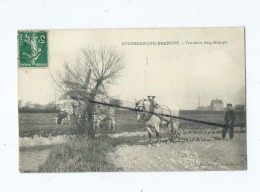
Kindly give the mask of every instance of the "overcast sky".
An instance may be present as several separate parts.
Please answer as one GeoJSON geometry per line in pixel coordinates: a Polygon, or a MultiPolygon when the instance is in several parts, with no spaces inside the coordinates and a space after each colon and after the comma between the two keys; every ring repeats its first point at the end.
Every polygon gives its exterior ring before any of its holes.
{"type": "Polygon", "coordinates": [[[117,83],[109,88],[110,95],[118,97],[124,100],[133,101],[140,99],[149,95],[155,95],[158,103],[167,105],[172,108],[187,109],[195,109],[198,105],[198,95],[200,94],[200,101],[201,105],[208,105],[212,99],[222,99],[224,103],[229,102],[236,104],[245,103],[245,65],[244,42],[244,28],[179,28],[177,29],[147,29],[87,30],[52,30],[48,32],[49,64],[49,69],[19,69],[19,97],[24,103],[28,101],[35,103],[45,104],[55,100],[55,84],[52,80],[50,74],[61,69],[65,62],[74,62],[83,47],[93,46],[97,48],[104,45],[111,46],[123,51],[125,54],[125,67],[121,78],[118,79],[117,83]],[[122,42],[164,42],[166,41],[179,41],[180,45],[122,45],[122,42]],[[204,44],[205,41],[215,41],[224,42],[224,44],[204,44]],[[203,42],[203,45],[193,44],[186,44],[189,42],[203,42]]]}

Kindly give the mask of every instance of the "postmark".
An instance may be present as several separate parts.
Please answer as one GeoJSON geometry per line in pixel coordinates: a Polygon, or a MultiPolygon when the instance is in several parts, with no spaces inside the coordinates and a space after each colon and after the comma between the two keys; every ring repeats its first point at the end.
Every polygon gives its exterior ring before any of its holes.
{"type": "Polygon", "coordinates": [[[47,31],[18,31],[18,59],[19,67],[48,67],[48,42],[47,31]]]}

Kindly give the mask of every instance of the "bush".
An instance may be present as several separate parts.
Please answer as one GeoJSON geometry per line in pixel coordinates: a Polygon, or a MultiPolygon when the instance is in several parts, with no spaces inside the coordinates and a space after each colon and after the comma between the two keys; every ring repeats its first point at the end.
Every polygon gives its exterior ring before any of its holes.
{"type": "Polygon", "coordinates": [[[90,140],[85,137],[78,138],[67,143],[59,145],[53,148],[44,164],[39,167],[39,172],[96,172],[117,171],[113,164],[108,161],[106,154],[113,149],[113,141],[109,138],[104,136],[94,140],[90,140]]]}

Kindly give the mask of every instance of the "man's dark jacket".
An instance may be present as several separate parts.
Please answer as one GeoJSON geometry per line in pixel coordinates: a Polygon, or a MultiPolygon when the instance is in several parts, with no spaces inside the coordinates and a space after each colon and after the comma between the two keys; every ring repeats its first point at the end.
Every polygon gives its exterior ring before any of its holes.
{"type": "Polygon", "coordinates": [[[231,110],[227,110],[225,116],[224,120],[226,121],[224,122],[228,122],[232,121],[233,124],[236,119],[236,113],[232,108],[231,110]]]}

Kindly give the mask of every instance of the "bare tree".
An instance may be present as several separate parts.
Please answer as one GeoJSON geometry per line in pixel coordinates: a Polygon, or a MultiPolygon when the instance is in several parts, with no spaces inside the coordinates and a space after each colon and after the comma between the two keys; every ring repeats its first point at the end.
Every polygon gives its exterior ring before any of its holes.
{"type": "Polygon", "coordinates": [[[32,102],[28,101],[29,102],[26,102],[24,106],[26,108],[24,109],[28,109],[32,108],[32,102]]]}
{"type": "Polygon", "coordinates": [[[114,84],[119,77],[124,67],[124,54],[120,51],[110,47],[103,46],[98,49],[94,49],[93,47],[89,47],[81,50],[81,53],[77,59],[74,64],[65,64],[64,71],[59,71],[56,80],[54,77],[54,80],[63,91],[72,90],[77,94],[73,96],[76,99],[80,100],[82,107],[83,105],[82,116],[82,121],[78,126],[81,131],[81,133],[85,132],[92,138],[94,138],[93,123],[93,115],[95,103],[88,101],[94,101],[97,94],[101,92],[111,84],[114,84]]]}

